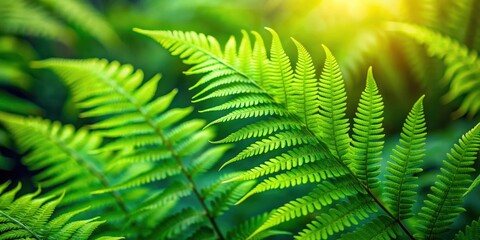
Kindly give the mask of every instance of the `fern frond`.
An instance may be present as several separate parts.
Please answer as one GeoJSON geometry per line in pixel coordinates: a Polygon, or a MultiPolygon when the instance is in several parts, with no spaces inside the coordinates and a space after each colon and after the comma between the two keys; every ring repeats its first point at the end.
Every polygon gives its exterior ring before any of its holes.
{"type": "MultiPolygon", "coordinates": [[[[92,125],[98,133],[114,139],[96,152],[106,152],[114,150],[116,154],[109,164],[109,170],[121,173],[125,172],[115,185],[98,190],[93,193],[98,194],[115,191],[132,192],[137,189],[143,191],[154,183],[160,185],[175,183],[179,189],[167,188],[149,192],[151,197],[135,201],[134,211],[141,215],[130,222],[142,225],[145,220],[153,227],[162,228],[160,238],[190,237],[204,234],[203,228],[212,229],[216,236],[222,239],[222,233],[218,227],[215,218],[219,216],[251,188],[252,183],[231,183],[222,188],[217,188],[215,183],[225,181],[220,177],[214,176],[215,182],[201,187],[197,181],[201,175],[215,165],[229,147],[225,145],[207,149],[208,141],[215,136],[211,128],[202,130],[206,121],[198,120],[184,120],[192,112],[193,108],[169,108],[177,91],[175,90],[163,96],[155,98],[158,82],[161,78],[157,75],[142,84],[143,73],[140,69],[136,71],[129,65],[121,65],[117,62],[108,63],[104,60],[71,60],[53,59],[36,62],[34,66],[53,68],[73,90],[74,98],[82,108],[86,108],[82,115],[98,117],[104,119],[92,125]],[[177,212],[185,204],[181,200],[188,202],[190,196],[199,203],[197,207],[177,212]],[[173,212],[162,212],[161,219],[156,214],[164,203],[170,206],[173,212]],[[157,225],[162,220],[167,222],[157,225]],[[136,166],[132,169],[132,162],[136,166]]],[[[144,233],[136,233],[144,237],[155,232],[148,228],[144,233]]]]}
{"type": "MultiPolygon", "coordinates": [[[[273,211],[266,220],[251,236],[253,236],[272,227],[299,217],[305,216],[315,211],[321,210],[324,207],[329,206],[333,202],[348,196],[352,196],[362,191],[362,189],[356,189],[352,178],[337,178],[335,181],[335,185],[328,181],[322,182],[307,195],[289,202],[273,211]]],[[[319,218],[319,220],[324,218],[319,218]]]]}
{"type": "MultiPolygon", "coordinates": [[[[323,74],[325,85],[318,84],[312,71],[312,65],[307,52],[299,44],[299,62],[296,69],[297,79],[292,79],[293,82],[281,86],[277,83],[277,88],[273,91],[266,80],[270,71],[274,71],[277,77],[284,73],[292,72],[289,61],[281,47],[277,35],[272,51],[277,51],[275,59],[266,59],[252,63],[254,71],[244,72],[223,59],[223,53],[214,52],[206,35],[189,32],[152,31],[136,30],[155,39],[174,55],[178,55],[188,64],[193,65],[187,74],[205,74],[195,86],[209,89],[207,94],[215,94],[220,91],[224,97],[230,97],[227,102],[211,108],[215,110],[231,110],[222,117],[211,122],[207,127],[213,124],[222,123],[250,118],[258,121],[229,135],[218,142],[235,142],[249,139],[256,140],[237,155],[222,166],[254,156],[261,157],[267,154],[278,154],[262,164],[228,179],[224,183],[256,179],[267,175],[274,174],[265,178],[239,200],[237,205],[254,194],[274,189],[278,189],[311,183],[320,183],[340,178],[345,175],[353,176],[342,160],[347,160],[350,141],[348,136],[349,126],[348,121],[345,117],[346,99],[344,87],[338,67],[330,53],[327,65],[328,74],[323,74]],[[314,132],[320,133],[320,127],[329,132],[336,141],[338,146],[330,151],[322,141],[326,139],[323,132],[317,137],[314,132]],[[292,109],[290,102],[284,106],[281,99],[289,99],[289,95],[305,103],[304,113],[298,114],[301,109],[292,109]],[[325,127],[325,123],[317,122],[307,128],[305,119],[306,115],[312,120],[324,113],[324,121],[335,127],[335,132],[331,132],[333,127],[325,127]],[[299,96],[289,93],[282,87],[287,86],[309,90],[308,94],[299,96]],[[246,92],[237,95],[236,85],[249,85],[248,89],[257,89],[250,93],[246,92]],[[229,85],[216,83],[233,77],[242,78],[249,81],[233,82],[229,85]],[[305,101],[315,99],[323,93],[327,97],[323,98],[326,107],[322,107],[322,100],[310,102],[305,101]],[[326,113],[325,108],[329,108],[331,113],[340,114],[340,118],[326,113]],[[276,70],[268,69],[274,65],[273,61],[277,61],[276,70]],[[240,105],[242,99],[247,99],[247,103],[240,105]],[[335,94],[329,93],[333,85],[335,94]],[[343,133],[339,138],[335,133],[343,133]],[[340,157],[332,154],[340,152],[340,157]],[[223,74],[214,75],[215,71],[223,74]]],[[[256,40],[252,54],[258,56],[267,56],[259,33],[254,33],[256,40]]],[[[271,228],[267,227],[255,232],[256,237],[271,228]]],[[[362,188],[356,180],[349,184],[362,188]]],[[[362,194],[366,192],[362,189],[362,194]]]]}
{"type": "Polygon", "coordinates": [[[153,237],[160,239],[178,239],[180,234],[185,233],[188,228],[191,228],[200,223],[204,222],[204,213],[200,211],[197,211],[191,208],[187,208],[180,212],[171,216],[158,225],[162,230],[154,233],[153,237]]]}
{"type": "Polygon", "coordinates": [[[40,0],[39,2],[50,8],[60,16],[73,24],[97,39],[106,47],[118,46],[120,39],[109,24],[101,17],[100,13],[89,4],[85,2],[76,0],[70,1],[60,2],[53,0],[40,0]]]}
{"type": "Polygon", "coordinates": [[[331,156],[311,146],[307,145],[292,149],[286,153],[284,153],[269,160],[258,166],[244,172],[228,181],[249,180],[256,179],[263,176],[277,172],[285,170],[290,170],[297,167],[307,163],[316,162],[320,165],[327,167],[332,162],[328,160],[330,160],[331,156]]]}
{"type": "MultiPolygon", "coordinates": [[[[94,230],[105,221],[98,220],[98,217],[85,220],[70,221],[75,216],[87,209],[83,209],[65,213],[54,218],[52,216],[55,209],[62,199],[63,195],[53,200],[53,195],[48,197],[37,197],[40,193],[40,189],[34,193],[26,194],[16,199],[15,196],[21,188],[21,183],[9,191],[5,191],[10,183],[6,182],[0,185],[0,238],[7,239],[88,239],[94,230]]],[[[114,238],[104,237],[104,239],[120,239],[114,238]]]]}
{"type": "Polygon", "coordinates": [[[309,183],[321,182],[321,181],[329,178],[342,176],[346,174],[347,170],[342,166],[337,165],[333,164],[327,168],[316,164],[312,163],[302,165],[287,172],[276,175],[274,177],[270,177],[266,179],[257,185],[251,190],[241,199],[236,203],[238,204],[242,202],[252,195],[258,193],[274,189],[281,189],[298,185],[309,183]]]}
{"type": "Polygon", "coordinates": [[[323,46],[326,56],[326,60],[320,78],[318,95],[320,103],[320,113],[318,125],[321,138],[325,141],[332,153],[346,164],[350,162],[347,157],[350,141],[348,134],[349,128],[349,122],[346,117],[346,100],[347,100],[344,83],[340,70],[335,58],[327,47],[323,46]]]}
{"type": "Polygon", "coordinates": [[[294,90],[292,87],[294,74],[293,73],[289,57],[286,54],[284,50],[278,35],[273,29],[265,28],[270,32],[272,36],[272,42],[270,52],[270,59],[269,64],[265,72],[265,76],[264,85],[269,93],[280,103],[284,105],[287,110],[291,111],[295,108],[289,103],[293,100],[294,90]]]}
{"type": "Polygon", "coordinates": [[[297,146],[305,144],[313,143],[317,142],[317,139],[309,136],[305,136],[301,131],[291,131],[287,132],[282,132],[256,142],[252,144],[245,149],[234,157],[223,164],[221,168],[227,165],[244,159],[250,157],[266,153],[277,149],[282,148],[297,146]]]}
{"type": "Polygon", "coordinates": [[[342,235],[341,239],[347,240],[352,239],[366,240],[381,239],[397,239],[401,234],[401,233],[396,225],[396,222],[392,219],[383,215],[380,215],[372,220],[372,221],[362,226],[353,232],[342,235]]]}
{"type": "Polygon", "coordinates": [[[240,109],[233,111],[222,117],[209,123],[206,127],[216,124],[221,123],[228,122],[233,120],[237,120],[251,118],[255,118],[269,116],[288,116],[289,113],[283,109],[279,108],[275,108],[275,106],[273,105],[262,105],[264,106],[255,107],[240,109]]]}
{"type": "Polygon", "coordinates": [[[445,166],[441,169],[441,174],[437,175],[437,179],[431,189],[431,193],[427,195],[428,199],[424,200],[424,204],[418,216],[418,220],[420,224],[418,227],[420,237],[430,239],[434,238],[448,231],[449,227],[457,216],[465,210],[459,205],[463,202],[462,198],[468,187],[472,183],[470,173],[474,171],[473,164],[480,147],[480,124],[477,124],[474,128],[461,137],[458,143],[454,145],[447,157],[448,160],[444,161],[445,166]]]}
{"type": "Polygon", "coordinates": [[[464,194],[463,196],[465,196],[475,189],[475,188],[479,186],[477,185],[480,185],[480,175],[478,175],[473,181],[471,185],[469,186],[467,190],[464,194]]]}
{"type": "Polygon", "coordinates": [[[216,197],[209,202],[207,197],[207,202],[210,206],[211,211],[213,216],[217,217],[227,210],[249,191],[250,191],[255,184],[255,181],[246,181],[248,182],[243,182],[227,183],[225,188],[224,186],[225,191],[219,193],[219,191],[216,192],[216,197]]]}
{"type": "Polygon", "coordinates": [[[213,147],[207,150],[199,156],[193,160],[190,166],[188,167],[187,172],[193,177],[200,175],[206,172],[212,168],[219,160],[224,154],[227,150],[231,148],[231,146],[227,145],[222,145],[224,146],[213,147]]]}
{"type": "Polygon", "coordinates": [[[378,91],[377,86],[373,77],[371,67],[368,72],[366,87],[362,93],[354,120],[352,148],[351,152],[352,156],[351,168],[356,175],[366,187],[372,190],[378,188],[379,184],[378,176],[380,173],[380,168],[381,154],[383,147],[383,137],[384,137],[382,124],[383,118],[383,107],[382,98],[378,91]]]}
{"type": "Polygon", "coordinates": [[[319,217],[318,215],[314,221],[307,225],[307,229],[304,230],[295,237],[297,239],[328,239],[328,237],[336,233],[344,231],[348,227],[359,224],[360,221],[368,218],[370,214],[378,211],[376,204],[369,198],[364,196],[360,198],[349,198],[348,201],[344,201],[329,209],[328,213],[322,213],[319,217]]]}
{"type": "Polygon", "coordinates": [[[214,142],[216,143],[229,143],[236,142],[247,139],[254,138],[264,137],[270,135],[275,132],[287,130],[300,130],[302,126],[298,124],[298,122],[293,119],[268,119],[268,120],[256,122],[242,128],[237,131],[232,133],[223,139],[214,142]]]}
{"type": "MultiPolygon", "coordinates": [[[[30,152],[22,161],[32,170],[43,170],[33,177],[41,186],[51,189],[51,194],[59,194],[65,191],[68,194],[61,205],[67,204],[76,205],[90,201],[92,197],[88,192],[110,186],[110,180],[103,172],[108,154],[98,155],[94,155],[90,153],[101,145],[102,139],[99,135],[89,132],[85,128],[76,130],[70,125],[63,126],[57,122],[52,123],[47,120],[31,118],[25,118],[0,112],[0,119],[12,133],[20,148],[24,152],[30,152]]],[[[124,201],[114,193],[110,197],[96,199],[99,205],[112,205],[123,211],[127,211],[124,201]]]]}
{"type": "Polygon", "coordinates": [[[473,220],[471,224],[466,226],[465,230],[463,232],[461,231],[456,234],[454,239],[457,240],[473,240],[480,239],[480,226],[479,222],[480,220],[473,220]]]}
{"type": "Polygon", "coordinates": [[[35,36],[58,40],[67,43],[71,42],[72,34],[69,29],[65,27],[62,23],[51,17],[49,13],[42,7],[29,1],[21,0],[5,0],[0,2],[0,31],[10,33],[35,36]]]}
{"type": "Polygon", "coordinates": [[[317,95],[318,91],[318,82],[315,75],[316,70],[313,64],[312,58],[302,44],[292,38],[292,40],[297,47],[298,55],[298,60],[295,69],[292,87],[296,93],[293,97],[292,103],[293,107],[292,108],[305,125],[307,129],[311,130],[316,135],[320,137],[321,133],[315,123],[319,122],[318,115],[320,106],[320,102],[317,95]]]}
{"type": "Polygon", "coordinates": [[[145,211],[152,209],[164,207],[170,202],[174,202],[179,200],[184,197],[186,197],[192,194],[192,188],[184,183],[180,182],[173,182],[166,188],[154,194],[149,197],[133,210],[134,213],[145,211]]]}
{"type": "Polygon", "coordinates": [[[404,123],[399,143],[395,148],[391,157],[392,161],[388,162],[385,186],[385,195],[386,201],[391,211],[397,219],[406,219],[413,216],[412,211],[413,204],[416,202],[414,196],[417,195],[416,189],[419,185],[414,183],[417,178],[415,175],[423,170],[419,167],[425,154],[426,134],[426,125],[424,117],[423,106],[422,102],[424,97],[423,95],[414,105],[404,123]]]}
{"type": "Polygon", "coordinates": [[[480,74],[480,61],[478,58],[478,53],[465,47],[459,42],[448,37],[426,28],[410,24],[402,23],[391,23],[387,26],[394,31],[398,31],[405,34],[421,44],[426,45],[429,56],[438,58],[442,60],[446,66],[444,78],[449,81],[450,88],[448,93],[445,95],[445,99],[450,102],[461,97],[462,102],[455,115],[459,117],[468,113],[471,116],[476,115],[480,109],[480,103],[476,100],[480,98],[480,87],[478,77],[480,74]]]}
{"type": "Polygon", "coordinates": [[[244,107],[249,107],[256,106],[268,103],[270,103],[272,99],[265,95],[257,95],[253,97],[249,96],[241,96],[218,106],[213,107],[203,110],[199,111],[201,112],[222,111],[232,109],[240,109],[244,107]]]}
{"type": "MultiPolygon", "coordinates": [[[[242,224],[238,225],[227,234],[227,239],[238,240],[242,240],[246,239],[266,220],[269,215],[265,213],[265,214],[260,215],[252,218],[248,221],[242,224]]],[[[252,240],[265,239],[270,236],[277,235],[290,235],[290,233],[282,231],[274,230],[266,230],[261,233],[256,235],[251,238],[252,240]]]]}
{"type": "Polygon", "coordinates": [[[251,67],[250,72],[253,80],[260,86],[265,88],[269,86],[265,83],[266,75],[266,70],[270,63],[269,58],[268,60],[266,50],[263,39],[260,34],[255,31],[251,33],[255,36],[255,40],[253,48],[252,55],[251,67]]]}
{"type": "Polygon", "coordinates": [[[252,51],[251,42],[249,36],[249,34],[244,30],[242,30],[242,39],[239,46],[238,55],[235,66],[241,71],[250,74],[252,58],[252,51]]]}

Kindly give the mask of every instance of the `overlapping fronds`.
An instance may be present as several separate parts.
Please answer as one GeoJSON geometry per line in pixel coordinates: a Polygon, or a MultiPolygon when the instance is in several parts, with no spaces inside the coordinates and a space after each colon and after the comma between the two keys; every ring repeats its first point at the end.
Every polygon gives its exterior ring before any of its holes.
{"type": "Polygon", "coordinates": [[[461,205],[463,202],[462,198],[472,181],[470,173],[474,171],[473,164],[480,147],[480,124],[477,124],[474,128],[461,137],[458,143],[454,145],[444,162],[444,167],[441,168],[441,174],[437,175],[437,179],[431,189],[431,193],[427,195],[428,199],[424,200],[424,204],[417,218],[420,223],[418,227],[420,232],[418,235],[423,238],[433,239],[438,237],[448,231],[450,226],[454,220],[464,209],[461,205]]]}
{"type": "Polygon", "coordinates": [[[68,43],[71,41],[71,32],[59,21],[51,17],[46,9],[29,1],[21,0],[5,0],[0,2],[0,31],[8,33],[37,36],[64,41],[68,43]]]}
{"type": "Polygon", "coordinates": [[[96,39],[106,47],[110,47],[117,46],[120,42],[118,37],[110,25],[103,19],[98,11],[88,3],[79,0],[65,1],[40,0],[36,1],[22,0],[5,0],[0,2],[0,31],[23,35],[42,37],[51,39],[61,41],[67,44],[72,44],[74,35],[74,30],[65,25],[63,19],[73,25],[81,29],[96,39]]]}
{"type": "Polygon", "coordinates": [[[61,2],[53,0],[39,0],[38,2],[51,9],[57,14],[75,26],[90,34],[106,47],[112,47],[118,45],[120,42],[119,38],[110,25],[105,20],[95,8],[85,1],[74,0],[70,1],[63,1],[61,2]]]}
{"type": "Polygon", "coordinates": [[[105,175],[104,170],[108,154],[92,154],[91,151],[96,150],[102,143],[102,138],[98,135],[90,132],[84,128],[77,130],[71,125],[63,125],[58,122],[52,122],[38,118],[26,118],[5,113],[0,113],[1,122],[10,130],[21,151],[28,154],[23,158],[23,162],[30,170],[39,172],[33,178],[43,188],[50,190],[50,194],[59,194],[63,192],[67,194],[59,206],[73,206],[76,210],[90,205],[95,210],[113,207],[113,209],[104,209],[109,212],[115,209],[120,217],[122,212],[127,210],[122,198],[114,193],[100,197],[93,197],[89,192],[100,189],[110,187],[111,180],[105,175]]]}
{"type": "MultiPolygon", "coordinates": [[[[98,153],[114,151],[114,156],[107,167],[111,173],[120,173],[120,180],[112,186],[95,191],[95,195],[117,191],[123,193],[143,189],[149,193],[149,197],[132,205],[131,211],[134,221],[155,222],[152,229],[137,233],[140,236],[147,238],[153,237],[182,239],[190,236],[223,238],[215,219],[252,188],[253,181],[219,184],[227,178],[219,176],[207,184],[199,185],[197,180],[206,172],[211,169],[230,147],[226,145],[207,147],[208,141],[214,137],[213,129],[202,130],[206,122],[198,119],[184,120],[192,111],[192,107],[182,108],[171,108],[170,106],[177,92],[175,89],[166,95],[155,97],[160,78],[159,74],[144,83],[142,70],[135,71],[131,66],[97,59],[79,60],[52,59],[36,62],[34,66],[54,69],[71,88],[77,105],[82,109],[81,115],[100,119],[90,126],[97,133],[111,140],[107,143],[94,151],[98,153]],[[172,203],[171,211],[164,214],[159,218],[155,212],[161,211],[164,206],[172,203]],[[184,208],[185,202],[195,201],[199,203],[196,208],[184,208]],[[166,187],[157,190],[150,188],[153,184],[166,187]],[[156,228],[161,228],[161,232],[152,231],[156,228]]],[[[226,174],[230,178],[235,175],[226,174]]]]}
{"type": "MultiPolygon", "coordinates": [[[[75,216],[87,209],[79,209],[81,210],[67,212],[52,218],[56,207],[61,202],[64,195],[57,197],[53,195],[45,197],[39,197],[40,189],[34,193],[26,194],[19,197],[15,197],[22,187],[20,183],[14,188],[7,190],[11,182],[6,182],[0,185],[0,239],[37,239],[41,240],[46,239],[89,239],[95,229],[104,222],[97,217],[89,219],[71,221],[75,216]]],[[[105,240],[122,239],[113,237],[101,237],[105,240]]]]}
{"type": "MultiPolygon", "coordinates": [[[[294,40],[299,55],[292,78],[289,58],[284,52],[277,35],[273,30],[267,29],[273,36],[271,51],[267,51],[260,35],[254,31],[255,42],[251,51],[244,49],[252,44],[246,43],[251,38],[243,31],[240,50],[236,51],[235,38],[230,38],[224,52],[214,37],[194,32],[168,31],[151,31],[135,29],[136,31],[152,38],[192,67],[185,73],[191,75],[199,74],[203,75],[192,88],[200,91],[195,97],[195,101],[224,100],[204,111],[223,111],[224,115],[206,126],[224,123],[240,123],[246,118],[251,123],[234,131],[218,142],[230,142],[249,141],[249,145],[224,164],[222,168],[246,159],[262,159],[263,163],[253,163],[253,167],[230,178],[224,182],[229,183],[254,179],[261,179],[238,203],[248,200],[250,196],[261,192],[303,185],[313,185],[308,194],[292,199],[281,197],[284,204],[272,211],[261,225],[249,235],[249,239],[258,237],[270,228],[301,217],[316,215],[316,219],[297,235],[297,239],[323,239],[333,235],[349,239],[391,239],[401,236],[413,239],[418,230],[409,228],[401,220],[410,216],[412,204],[417,200],[411,196],[412,187],[416,186],[414,175],[419,172],[425,136],[425,124],[421,100],[416,103],[406,121],[400,142],[393,154],[387,181],[387,205],[381,201],[380,163],[383,146],[383,103],[370,69],[367,78],[366,88],[361,97],[352,132],[346,117],[346,95],[341,74],[333,56],[325,46],[327,58],[320,79],[316,79],[312,61],[306,50],[294,40]],[[246,61],[240,55],[247,56],[253,55],[250,68],[240,67],[239,63],[246,61]],[[270,76],[278,77],[274,82],[270,76]],[[353,136],[353,141],[349,136],[350,131],[353,136]],[[361,226],[355,229],[353,225],[361,226]]],[[[448,214],[439,210],[439,214],[448,214]]]]}
{"type": "Polygon", "coordinates": [[[393,150],[392,161],[388,161],[387,169],[388,173],[384,176],[387,180],[385,183],[385,198],[391,212],[399,219],[406,219],[412,216],[412,208],[415,201],[413,196],[417,195],[416,189],[419,185],[414,182],[418,177],[414,176],[423,170],[419,167],[423,161],[422,159],[425,155],[426,131],[422,100],[424,97],[423,95],[414,105],[403,126],[399,142],[393,150]]]}
{"type": "Polygon", "coordinates": [[[423,27],[410,24],[400,23],[391,23],[387,26],[392,30],[401,32],[412,38],[421,44],[425,44],[429,55],[441,59],[446,66],[446,69],[444,77],[449,83],[450,88],[448,92],[445,96],[445,100],[450,101],[460,98],[462,102],[459,108],[455,114],[458,117],[468,113],[471,116],[476,115],[480,109],[480,83],[480,61],[478,58],[478,54],[475,50],[469,49],[461,43],[455,40],[423,27]]]}
{"type": "Polygon", "coordinates": [[[383,137],[384,137],[382,124],[383,120],[383,102],[372,73],[371,67],[368,72],[367,80],[365,90],[362,92],[354,121],[352,139],[353,137],[351,155],[352,153],[352,160],[351,167],[356,175],[367,188],[372,189],[378,188],[379,184],[378,176],[380,173],[380,167],[381,155],[383,147],[383,137]]]}
{"type": "MultiPolygon", "coordinates": [[[[214,124],[249,118],[259,120],[231,134],[219,142],[236,142],[246,140],[254,140],[249,146],[225,163],[223,167],[238,161],[253,157],[274,154],[269,160],[226,181],[227,183],[253,179],[263,179],[238,202],[244,201],[254,194],[274,189],[279,189],[311,183],[319,183],[319,189],[289,203],[281,208],[275,209],[265,223],[248,237],[252,238],[257,237],[264,231],[281,223],[318,211],[322,205],[327,207],[341,198],[351,195],[365,196],[365,191],[347,186],[343,189],[336,189],[329,183],[343,178],[347,185],[357,185],[355,178],[346,178],[350,170],[336,154],[340,153],[341,158],[347,155],[349,146],[348,129],[348,121],[345,117],[346,101],[344,85],[338,68],[332,55],[328,57],[327,69],[321,80],[316,79],[311,57],[301,44],[294,40],[299,52],[299,61],[296,65],[294,75],[290,65],[290,60],[284,52],[277,35],[273,30],[269,29],[274,38],[269,60],[261,36],[254,31],[255,39],[252,52],[263,60],[251,63],[253,71],[243,71],[230,64],[231,60],[225,58],[225,54],[217,52],[219,43],[212,37],[192,32],[149,31],[137,30],[157,40],[175,55],[179,55],[187,63],[193,65],[187,74],[205,74],[194,87],[207,96],[198,100],[203,101],[215,97],[229,97],[225,104],[213,107],[207,110],[228,110],[225,116],[210,123],[214,124]],[[328,136],[338,142],[328,146],[322,142],[324,136],[328,136]],[[326,195],[324,200],[316,199],[323,191],[333,191],[332,195],[326,195]],[[330,127],[317,123],[322,115],[326,123],[332,126],[334,133],[330,127]],[[329,114],[339,113],[344,115],[334,119],[328,118],[329,114]],[[328,86],[333,86],[338,93],[332,94],[328,92],[328,86]],[[219,84],[229,79],[236,79],[228,84],[219,84]],[[289,80],[282,82],[283,76],[289,80]],[[342,134],[337,138],[337,132],[342,134]]],[[[363,197],[354,198],[360,202],[363,197]]],[[[248,41],[244,35],[242,42],[248,41]]],[[[235,55],[230,48],[230,56],[235,55]]]]}

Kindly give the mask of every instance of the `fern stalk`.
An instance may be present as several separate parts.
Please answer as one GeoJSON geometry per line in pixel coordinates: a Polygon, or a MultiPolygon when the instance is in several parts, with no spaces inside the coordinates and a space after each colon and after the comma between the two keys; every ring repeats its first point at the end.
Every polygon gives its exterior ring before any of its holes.
{"type": "Polygon", "coordinates": [[[129,94],[122,88],[120,87],[114,82],[107,78],[102,75],[103,80],[116,90],[120,94],[127,99],[130,103],[134,105],[138,112],[140,112],[146,121],[147,124],[153,129],[155,133],[162,141],[164,145],[168,150],[175,161],[180,168],[183,174],[191,186],[194,193],[201,205],[205,212],[206,216],[220,239],[225,240],[212,214],[210,213],[206,204],[190,174],[189,175],[181,160],[181,158],[176,152],[173,147],[171,142],[164,136],[160,130],[155,124],[153,120],[143,107],[129,94]]]}
{"type": "MultiPolygon", "coordinates": [[[[355,178],[359,184],[363,185],[362,186],[373,200],[376,202],[379,207],[393,219],[395,220],[395,221],[409,238],[413,240],[415,240],[415,238],[413,235],[401,221],[399,217],[398,219],[394,214],[390,212],[387,208],[363,183],[362,184],[358,178],[355,178]]],[[[352,174],[354,173],[352,172],[351,172],[352,174]]]]}
{"type": "Polygon", "coordinates": [[[41,240],[41,237],[39,236],[34,232],[22,223],[14,218],[7,214],[1,210],[0,209],[0,214],[1,214],[16,224],[20,226],[28,232],[36,239],[41,240]]]}
{"type": "MultiPolygon", "coordinates": [[[[182,172],[187,179],[190,184],[192,188],[192,190],[200,203],[202,207],[205,211],[206,216],[213,227],[217,235],[221,240],[225,239],[222,234],[219,227],[215,220],[215,219],[208,209],[207,204],[206,206],[205,200],[201,195],[196,185],[191,176],[184,167],[180,157],[174,150],[172,145],[169,141],[164,138],[163,134],[161,134],[156,128],[156,132],[160,137],[169,151],[171,152],[172,156],[181,169],[182,172]]],[[[149,123],[150,125],[150,120],[149,123]]]]}
{"type": "MultiPolygon", "coordinates": [[[[69,153],[77,162],[85,167],[92,175],[96,177],[105,188],[109,188],[111,187],[108,181],[101,172],[96,169],[87,163],[82,159],[82,156],[78,155],[76,152],[69,149],[63,143],[59,142],[57,142],[58,146],[60,146],[64,151],[69,153]]],[[[124,213],[128,216],[130,215],[129,211],[125,203],[117,191],[112,191],[111,194],[114,198],[117,204],[124,213]]]]}

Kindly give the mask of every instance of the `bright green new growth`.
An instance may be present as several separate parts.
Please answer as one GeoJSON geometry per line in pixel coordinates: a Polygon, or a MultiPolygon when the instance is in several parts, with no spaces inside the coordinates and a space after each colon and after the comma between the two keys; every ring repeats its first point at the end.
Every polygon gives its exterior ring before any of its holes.
{"type": "Polygon", "coordinates": [[[319,118],[317,122],[320,135],[317,133],[327,145],[334,155],[336,157],[342,160],[345,164],[349,164],[350,160],[347,155],[350,143],[350,139],[348,135],[350,125],[346,117],[346,100],[347,100],[344,83],[339,67],[334,57],[328,48],[323,45],[326,55],[325,64],[320,77],[318,87],[315,92],[318,96],[320,107],[314,112],[310,114],[319,118]]]}
{"type": "MultiPolygon", "coordinates": [[[[14,197],[21,190],[21,183],[14,188],[6,191],[10,183],[6,182],[0,185],[0,235],[1,239],[36,239],[40,240],[47,239],[63,240],[72,239],[88,239],[94,230],[105,221],[100,221],[98,217],[85,220],[70,221],[74,217],[87,209],[82,209],[65,213],[54,218],[51,217],[57,206],[63,199],[63,194],[57,198],[52,195],[45,197],[39,197],[40,189],[34,193],[26,194],[17,198],[14,197]]],[[[103,240],[114,239],[121,239],[112,237],[102,237],[103,240]]]]}
{"type": "Polygon", "coordinates": [[[422,100],[424,97],[423,95],[414,105],[411,111],[408,115],[401,132],[399,143],[393,150],[392,161],[388,161],[387,172],[385,178],[390,181],[385,182],[385,201],[392,213],[399,219],[406,219],[412,217],[412,208],[417,194],[416,190],[419,185],[414,182],[419,178],[414,176],[422,171],[421,167],[422,159],[425,155],[426,131],[422,100]]]}
{"type": "MultiPolygon", "coordinates": [[[[225,101],[204,111],[224,111],[224,116],[207,125],[232,122],[240,122],[244,119],[256,120],[217,142],[232,142],[249,141],[253,142],[234,157],[226,162],[223,167],[245,159],[267,159],[225,182],[230,182],[259,179],[259,183],[238,202],[248,201],[249,196],[266,191],[308,184],[311,190],[304,196],[292,200],[285,196],[286,203],[273,210],[264,222],[248,238],[253,238],[270,228],[295,219],[315,214],[316,218],[294,237],[300,239],[325,239],[333,236],[345,239],[371,239],[414,238],[423,234],[426,228],[430,233],[427,238],[436,239],[449,227],[450,221],[437,221],[456,217],[443,206],[448,202],[448,209],[460,208],[461,202],[452,200],[460,195],[438,196],[446,201],[430,201],[437,196],[430,196],[420,221],[424,224],[430,220],[430,212],[434,215],[432,226],[416,229],[401,220],[412,216],[412,206],[417,200],[411,193],[417,184],[414,175],[421,171],[420,165],[425,141],[425,125],[421,100],[415,104],[405,123],[400,142],[393,153],[384,182],[379,179],[381,156],[383,145],[383,103],[370,69],[365,90],[362,94],[352,130],[346,117],[346,96],[342,77],[333,55],[325,48],[327,58],[319,80],[315,79],[315,69],[308,53],[299,43],[294,40],[298,50],[298,58],[292,79],[290,61],[284,51],[276,33],[268,29],[273,36],[270,54],[265,50],[261,36],[254,31],[255,40],[252,51],[247,50],[249,36],[242,31],[241,49],[236,52],[234,38],[230,38],[225,52],[220,51],[220,45],[213,37],[193,32],[167,31],[149,31],[136,29],[136,31],[153,38],[174,55],[178,55],[186,63],[193,66],[185,74],[204,74],[192,89],[200,89],[194,101],[206,101],[216,97],[225,101]],[[254,57],[250,62],[250,68],[244,68],[243,57],[251,53],[254,57]],[[385,204],[381,201],[382,185],[386,185],[385,204]]],[[[470,162],[477,149],[465,144],[455,146],[449,159],[470,162]],[[458,155],[466,151],[469,155],[458,155]]],[[[463,180],[443,184],[437,183],[433,190],[467,189],[471,181],[462,181],[470,175],[461,175],[463,180]]],[[[480,137],[477,126],[461,142],[480,137]]],[[[450,166],[448,171],[442,170],[441,181],[451,178],[450,166]]]]}
{"type": "Polygon", "coordinates": [[[368,72],[367,80],[365,89],[362,93],[359,102],[353,126],[351,156],[352,160],[351,167],[354,173],[367,188],[373,190],[379,187],[379,182],[378,175],[380,174],[380,170],[381,155],[383,147],[383,137],[384,137],[382,124],[383,120],[383,103],[370,68],[368,72]]]}

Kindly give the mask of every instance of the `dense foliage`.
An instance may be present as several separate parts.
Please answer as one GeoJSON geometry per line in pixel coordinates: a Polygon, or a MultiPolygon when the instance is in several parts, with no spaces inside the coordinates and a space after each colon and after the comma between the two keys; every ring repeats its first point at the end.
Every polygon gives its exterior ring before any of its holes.
{"type": "Polygon", "coordinates": [[[204,0],[182,1],[100,1],[4,0],[0,5],[0,239],[381,239],[479,239],[479,198],[480,100],[480,24],[476,15],[480,8],[480,2],[475,0],[317,1],[210,1],[204,0]],[[229,36],[241,29],[241,35],[229,36]],[[288,34],[296,37],[286,42],[288,34]],[[168,53],[183,60],[183,64],[168,53]]]}

